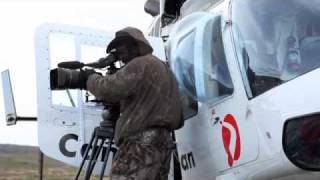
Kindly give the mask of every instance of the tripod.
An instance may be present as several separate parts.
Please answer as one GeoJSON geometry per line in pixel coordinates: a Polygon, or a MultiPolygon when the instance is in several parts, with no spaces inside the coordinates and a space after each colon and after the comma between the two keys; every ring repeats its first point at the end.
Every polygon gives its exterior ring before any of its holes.
{"type": "Polygon", "coordinates": [[[104,175],[105,170],[108,160],[109,154],[111,150],[114,134],[114,129],[116,121],[119,118],[120,114],[120,106],[117,102],[116,104],[109,104],[105,105],[105,109],[103,113],[102,114],[103,120],[98,127],[95,128],[92,134],[91,138],[83,156],[83,158],[80,166],[77,173],[75,180],[78,180],[79,177],[85,162],[87,160],[90,149],[92,149],[85,176],[85,180],[89,180],[91,176],[97,161],[99,155],[101,150],[102,149],[104,144],[107,143],[107,150],[103,160],[103,163],[100,174],[99,179],[102,180],[104,175]],[[105,110],[108,108],[109,112],[105,110]]]}

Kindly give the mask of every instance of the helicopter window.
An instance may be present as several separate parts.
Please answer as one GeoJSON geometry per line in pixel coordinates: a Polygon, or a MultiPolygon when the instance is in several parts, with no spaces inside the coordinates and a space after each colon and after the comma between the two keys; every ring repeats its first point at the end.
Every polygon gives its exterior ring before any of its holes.
{"type": "Polygon", "coordinates": [[[318,58],[320,54],[320,27],[318,21],[320,14],[319,1],[313,1],[308,2],[295,0],[285,0],[281,1],[275,0],[264,0],[260,1],[252,0],[243,0],[239,1],[233,1],[232,10],[232,28],[237,56],[240,63],[240,68],[242,72],[243,79],[247,79],[253,97],[257,96],[273,88],[320,67],[320,62],[318,58]]]}
{"type": "Polygon", "coordinates": [[[166,14],[172,16],[179,16],[180,12],[180,9],[182,5],[185,1],[186,0],[167,0],[165,3],[165,9],[164,9],[166,14]]]}
{"type": "Polygon", "coordinates": [[[192,97],[196,97],[195,79],[194,72],[194,44],[195,32],[191,32],[191,33],[187,35],[179,42],[175,59],[175,65],[174,63],[175,69],[175,73],[177,78],[181,85],[188,95],[192,97]]]}
{"type": "Polygon", "coordinates": [[[226,61],[222,39],[221,24],[221,18],[220,16],[209,21],[205,26],[204,31],[203,38],[202,58],[200,58],[196,64],[196,69],[197,95],[199,100],[203,102],[214,103],[232,94],[233,92],[233,86],[228,67],[226,61]]]}
{"type": "Polygon", "coordinates": [[[181,95],[181,100],[183,109],[183,113],[185,120],[197,114],[198,108],[196,98],[196,94],[194,68],[194,51],[195,31],[191,31],[182,38],[178,43],[177,48],[172,55],[174,70],[175,75],[179,83],[181,95]]]}
{"type": "MultiPolygon", "coordinates": [[[[73,36],[68,35],[60,33],[52,33],[49,37],[50,61],[51,65],[51,69],[56,68],[57,68],[57,64],[63,61],[69,61],[74,60],[76,59],[75,54],[75,44],[74,46],[75,37],[73,36]]],[[[77,107],[78,103],[77,102],[77,90],[54,90],[56,91],[51,91],[51,100],[53,105],[59,105],[71,107],[77,107]]]]}
{"type": "Polygon", "coordinates": [[[162,25],[165,26],[173,22],[173,20],[180,16],[180,9],[182,5],[185,1],[186,0],[166,0],[164,6],[164,12],[161,17],[162,25]]]}
{"type": "MultiPolygon", "coordinates": [[[[226,60],[222,39],[221,24],[221,17],[212,18],[203,24],[198,25],[179,38],[178,41],[173,41],[170,56],[171,64],[182,92],[195,101],[211,104],[215,103],[232,94],[233,92],[233,86],[226,60]]],[[[194,103],[188,103],[188,106],[196,110],[194,103]]]]}

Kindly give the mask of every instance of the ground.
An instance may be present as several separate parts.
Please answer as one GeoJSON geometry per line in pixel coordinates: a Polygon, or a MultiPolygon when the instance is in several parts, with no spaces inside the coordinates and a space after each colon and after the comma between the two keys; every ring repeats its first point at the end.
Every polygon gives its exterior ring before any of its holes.
{"type": "MultiPolygon", "coordinates": [[[[12,145],[0,145],[0,180],[32,180],[39,179],[38,167],[39,157],[39,152],[37,147],[18,146],[12,145]]],[[[42,179],[49,180],[67,180],[74,179],[77,171],[77,169],[69,166],[65,164],[54,160],[44,156],[44,178],[42,179]]],[[[95,177],[94,180],[99,178],[95,177]]],[[[105,180],[108,178],[104,178],[105,180]]]]}
{"type": "MultiPolygon", "coordinates": [[[[39,179],[38,172],[38,168],[39,154],[38,147],[19,146],[11,145],[0,145],[0,180],[32,180],[39,179]]],[[[44,159],[44,180],[69,180],[74,179],[78,168],[71,167],[65,164],[49,158],[45,156],[44,159]]],[[[273,180],[313,180],[320,179],[320,173],[315,172],[313,177],[310,175],[305,175],[293,176],[282,178],[278,178],[273,180]]],[[[94,177],[90,179],[96,180],[99,178],[94,177]]],[[[104,178],[104,180],[108,180],[108,178],[104,178]]]]}

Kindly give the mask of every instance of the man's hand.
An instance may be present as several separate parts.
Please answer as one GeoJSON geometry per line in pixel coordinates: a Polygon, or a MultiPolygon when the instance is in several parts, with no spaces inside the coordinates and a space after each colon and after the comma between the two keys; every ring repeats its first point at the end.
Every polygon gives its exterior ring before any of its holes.
{"type": "Polygon", "coordinates": [[[90,75],[95,74],[101,75],[102,74],[95,71],[92,69],[86,69],[84,70],[80,70],[79,78],[80,82],[80,89],[85,89],[85,90],[87,89],[86,86],[87,81],[90,75]]]}

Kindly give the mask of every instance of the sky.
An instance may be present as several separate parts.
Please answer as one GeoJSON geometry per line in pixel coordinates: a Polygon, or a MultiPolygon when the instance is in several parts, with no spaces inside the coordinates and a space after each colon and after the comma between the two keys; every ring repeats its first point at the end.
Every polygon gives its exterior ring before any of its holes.
{"type": "MultiPolygon", "coordinates": [[[[84,27],[95,28],[103,30],[111,30],[115,31],[128,26],[133,26],[146,31],[151,23],[152,17],[144,12],[143,7],[145,0],[0,0],[0,72],[9,69],[10,73],[17,113],[20,116],[37,116],[35,59],[34,38],[35,29],[43,23],[59,23],[77,25],[84,27]]],[[[0,82],[0,144],[37,145],[37,122],[19,122],[14,126],[6,126],[3,101],[2,84],[0,82]]]]}

